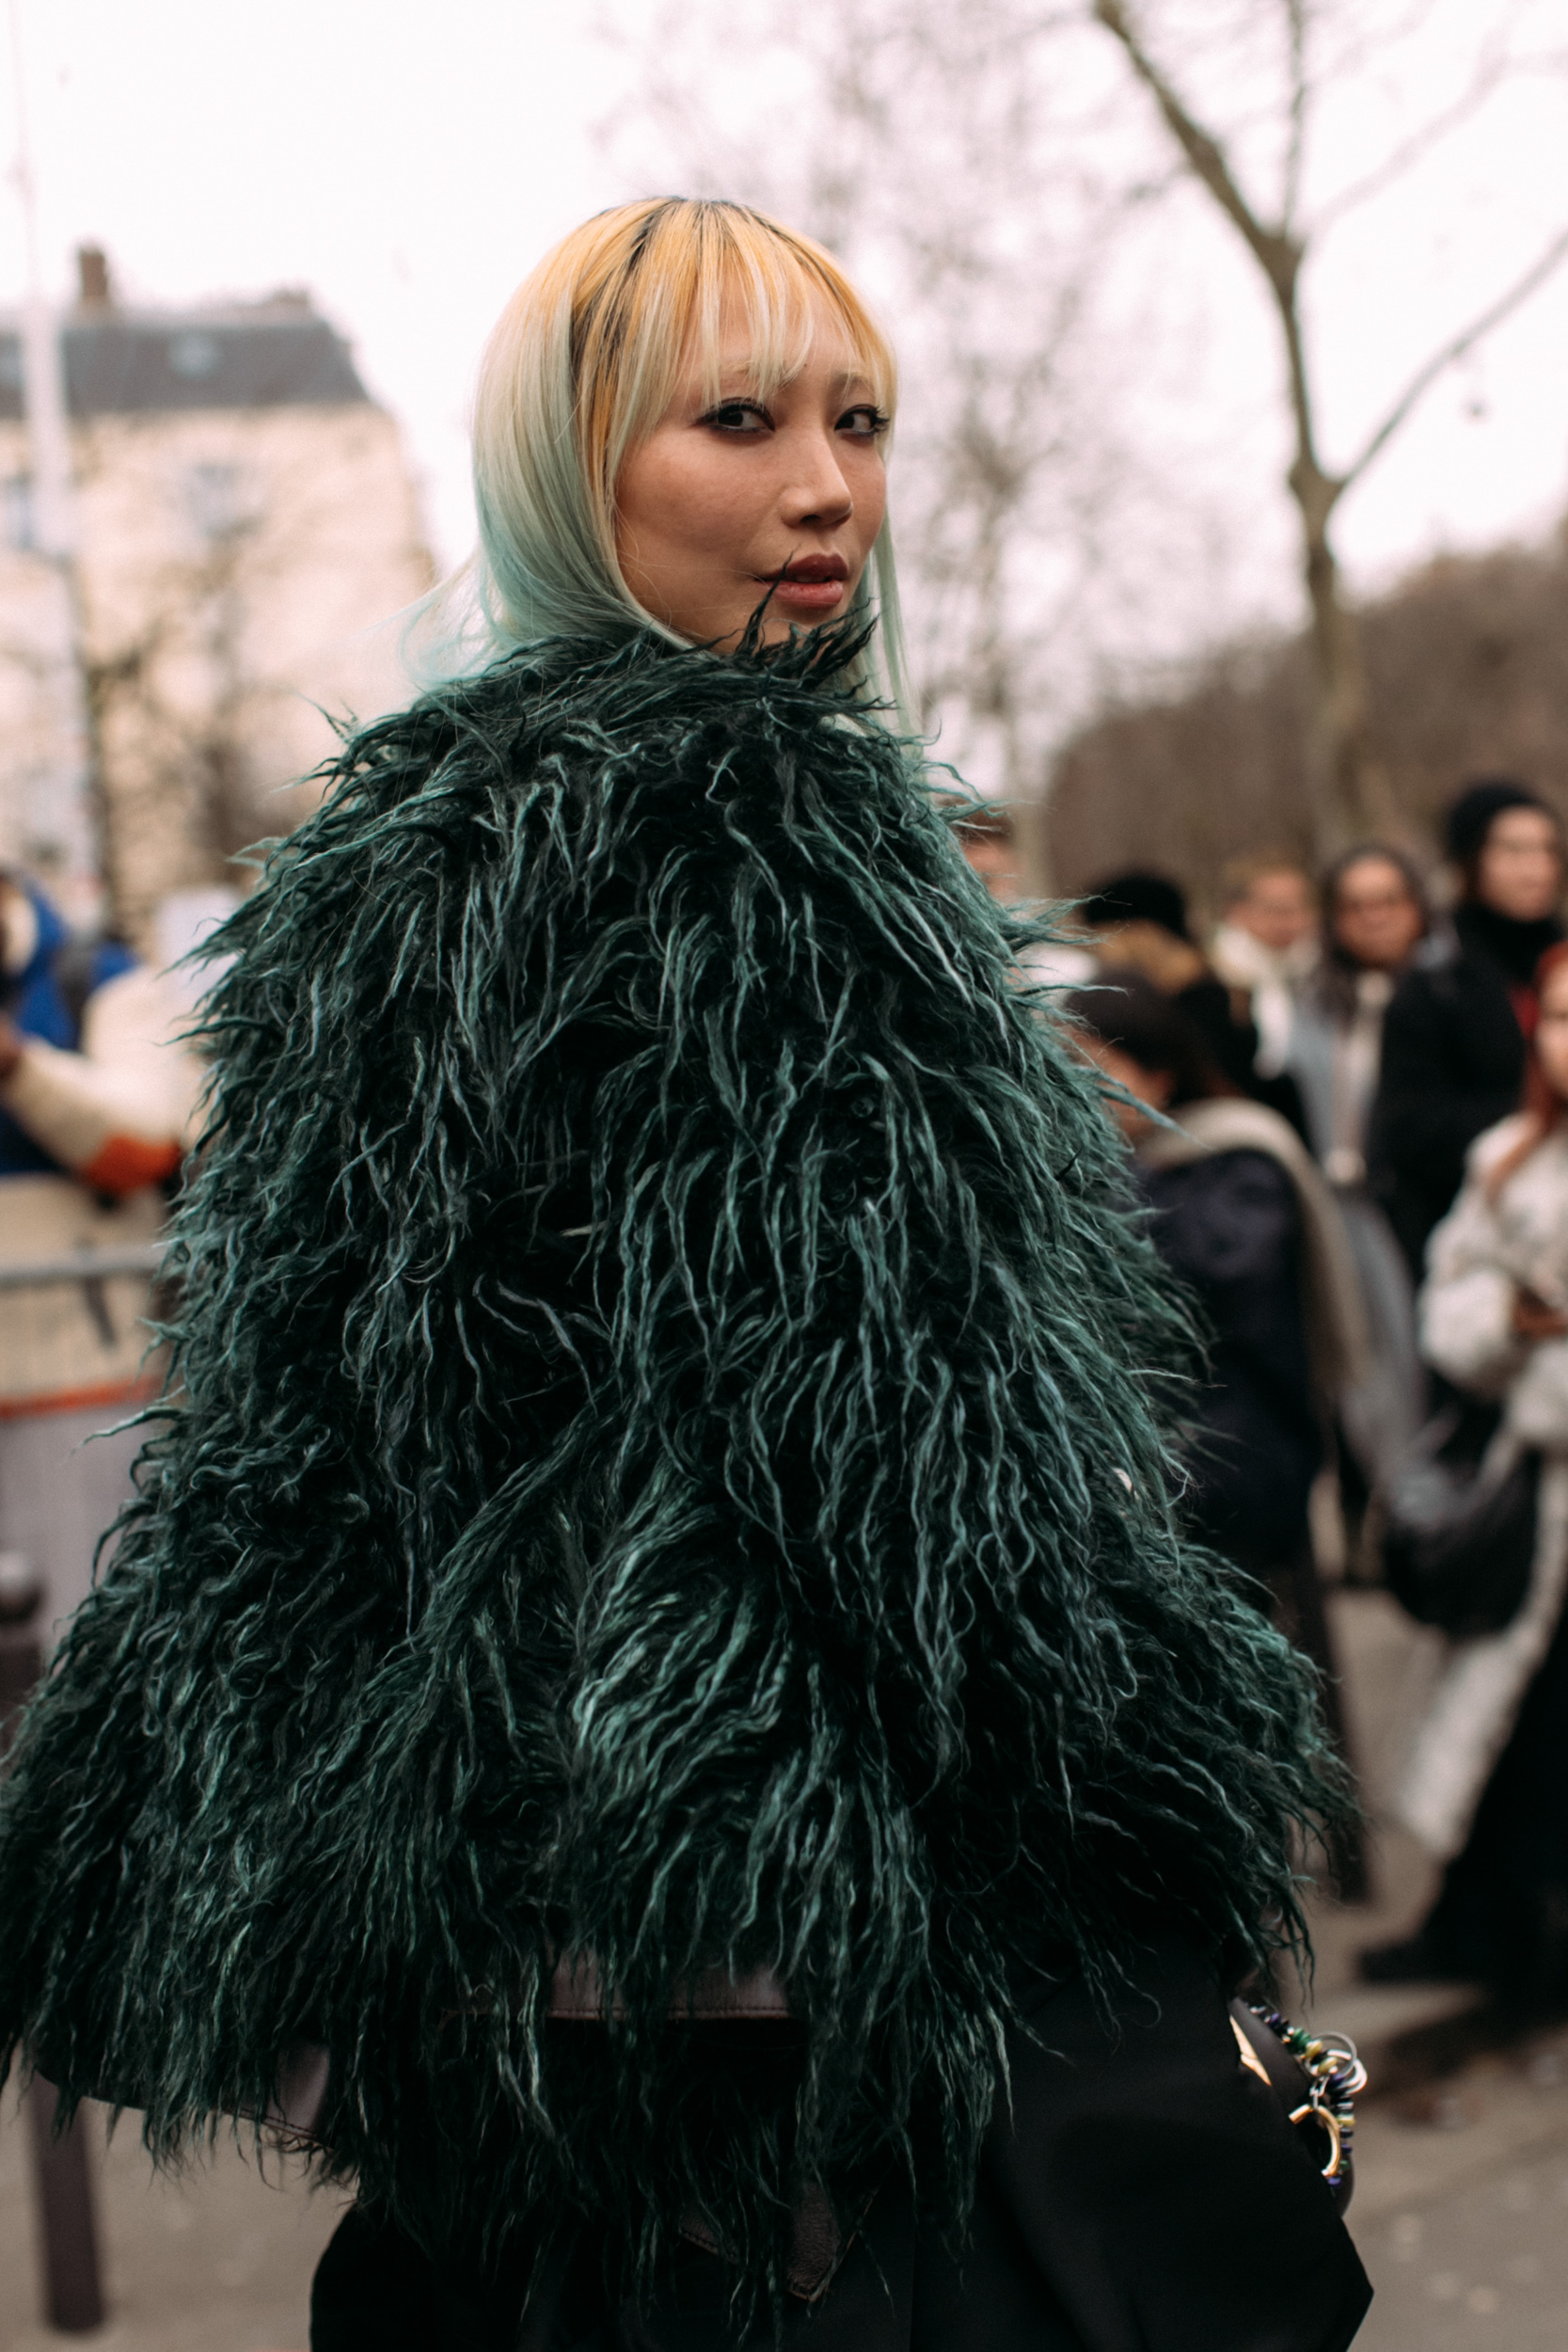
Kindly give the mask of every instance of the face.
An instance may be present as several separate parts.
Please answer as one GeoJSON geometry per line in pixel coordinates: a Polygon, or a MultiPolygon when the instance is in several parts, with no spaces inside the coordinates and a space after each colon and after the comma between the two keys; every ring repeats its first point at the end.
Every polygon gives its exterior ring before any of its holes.
{"type": "Polygon", "coordinates": [[[1422,915],[1400,867],[1386,858],[1360,858],[1342,871],[1336,886],[1330,921],[1335,945],[1362,969],[1392,972],[1403,967],[1422,933],[1422,915]]]}
{"type": "Polygon", "coordinates": [[[1129,1141],[1133,1141],[1149,1123],[1135,1105],[1141,1103],[1162,1112],[1168,1106],[1176,1084],[1173,1073],[1148,1070],[1117,1045],[1081,1036],[1080,1047],[1103,1073],[1135,1098],[1135,1102],[1109,1101],[1106,1106],[1129,1141]]]}
{"type": "Polygon", "coordinates": [[[1550,975],[1542,993],[1533,1047],[1548,1087],[1560,1103],[1568,1104],[1568,969],[1559,967],[1550,975]]]}
{"type": "Polygon", "coordinates": [[[1023,895],[1017,843],[1004,833],[965,830],[960,836],[964,855],[972,869],[982,878],[992,896],[1003,903],[1010,903],[1023,895]]]}
{"type": "Polygon", "coordinates": [[[1310,932],[1314,922],[1313,897],[1306,875],[1294,869],[1285,868],[1258,876],[1242,898],[1232,905],[1227,919],[1252,934],[1265,946],[1279,953],[1287,950],[1310,932]]]}
{"type": "Polygon", "coordinates": [[[1501,811],[1489,827],[1477,868],[1476,896],[1483,905],[1506,917],[1522,922],[1536,922],[1555,913],[1562,888],[1562,850],[1556,824],[1544,810],[1521,807],[1501,811]]]}
{"type": "Polygon", "coordinates": [[[746,323],[737,316],[725,330],[718,399],[705,397],[703,369],[695,356],[664,415],[623,465],[616,489],[616,548],[624,577],[636,600],[671,628],[694,642],[734,646],[757,606],[771,593],[763,631],[765,643],[782,642],[791,628],[829,624],[847,613],[883,519],[887,497],[881,443],[888,426],[825,301],[817,300],[810,356],[800,373],[763,400],[752,389],[746,323]]]}

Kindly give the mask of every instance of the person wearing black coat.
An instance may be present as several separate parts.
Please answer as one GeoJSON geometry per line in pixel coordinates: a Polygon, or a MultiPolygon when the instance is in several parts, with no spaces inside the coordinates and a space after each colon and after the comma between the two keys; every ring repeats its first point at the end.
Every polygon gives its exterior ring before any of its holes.
{"type": "Polygon", "coordinates": [[[1386,1210],[1418,1283],[1428,1240],[1459,1191],[1466,1151],[1479,1135],[1519,1105],[1527,1041],[1534,1022],[1533,975],[1543,953],[1565,935],[1557,912],[1562,885],[1562,840],[1555,816],[1531,789],[1509,779],[1488,779],[1468,786],[1449,810],[1446,849],[1464,880],[1449,954],[1407,974],[1390,1003],[1384,1029],[1380,1083],[1370,1122],[1369,1154],[1371,1187],[1386,1210]]]}
{"type": "Polygon", "coordinates": [[[1194,1534],[1239,1568],[1323,1676],[1326,1708],[1343,1748],[1337,1666],[1311,1549],[1307,1505],[1339,1386],[1362,1342],[1354,1264],[1326,1186],[1290,1125],[1275,1111],[1243,1098],[1216,1068],[1187,1015],[1133,970],[1111,966],[1095,985],[1066,996],[1063,1009],[1079,1026],[1083,1048],[1126,1093],[1117,1112],[1133,1152],[1132,1176],[1157,1251],[1196,1298],[1208,1334],[1205,1373],[1187,1400],[1185,1520],[1194,1534]]]}

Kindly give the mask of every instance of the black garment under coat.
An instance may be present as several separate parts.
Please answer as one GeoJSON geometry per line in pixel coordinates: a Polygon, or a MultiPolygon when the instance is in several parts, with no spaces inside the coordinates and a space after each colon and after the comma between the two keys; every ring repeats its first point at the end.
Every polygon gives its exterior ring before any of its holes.
{"type": "Polygon", "coordinates": [[[1512,992],[1530,990],[1539,957],[1564,935],[1559,922],[1515,923],[1480,905],[1466,904],[1454,914],[1455,950],[1449,959],[1409,972],[1391,999],[1384,1027],[1380,1083],[1370,1123],[1369,1156],[1371,1184],[1388,1216],[1418,1283],[1422,1276],[1427,1240],[1459,1191],[1468,1147],[1483,1131],[1519,1107],[1527,1050],[1512,992]]]}
{"type": "MultiPolygon", "coordinates": [[[[824,2297],[787,2305],[783,2343],[808,2352],[1344,2352],[1363,2320],[1371,2293],[1351,2239],[1277,2096],[1240,2065],[1222,1989],[1191,1950],[1171,1940],[1152,1957],[1110,2034],[1077,1979],[1022,2005],[1034,2037],[1010,2039],[1011,2107],[999,2109],[986,2144],[969,2244],[958,2261],[921,2222],[899,2179],[884,2181],[824,2297]]],[[[726,2316],[730,2278],[719,2256],[690,2247],[652,2309],[615,2308],[603,2288],[592,2219],[565,2236],[528,2312],[518,2312],[531,2246],[520,2246],[486,2276],[476,2264],[437,2277],[407,2243],[377,2230],[355,2209],[324,2256],[312,2298],[312,2352],[767,2352],[770,2328],[742,2341],[726,2316]]]]}

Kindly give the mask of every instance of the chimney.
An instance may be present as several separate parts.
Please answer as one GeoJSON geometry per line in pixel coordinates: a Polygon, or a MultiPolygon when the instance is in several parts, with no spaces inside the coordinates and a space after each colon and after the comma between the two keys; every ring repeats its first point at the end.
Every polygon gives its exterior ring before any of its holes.
{"type": "Polygon", "coordinates": [[[95,245],[85,245],[77,248],[80,306],[87,309],[110,307],[113,299],[107,258],[103,248],[95,245]]]}

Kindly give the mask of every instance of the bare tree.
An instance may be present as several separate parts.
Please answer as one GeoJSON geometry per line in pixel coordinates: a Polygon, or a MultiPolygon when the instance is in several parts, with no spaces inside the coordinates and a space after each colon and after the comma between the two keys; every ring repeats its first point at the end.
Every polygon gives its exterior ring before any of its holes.
{"type": "Polygon", "coordinates": [[[148,551],[138,566],[133,598],[95,593],[90,576],[84,580],[78,654],[93,752],[103,882],[111,922],[135,935],[145,931],[156,898],[168,886],[230,879],[231,857],[268,830],[252,747],[261,704],[283,691],[256,676],[247,657],[247,625],[261,568],[277,567],[261,549],[260,514],[241,509],[202,516],[179,550],[148,551]]]}
{"type": "MultiPolygon", "coordinates": [[[[1418,366],[1348,463],[1331,468],[1321,453],[1319,398],[1303,312],[1303,274],[1323,235],[1358,204],[1382,192],[1476,114],[1515,65],[1495,19],[1465,87],[1338,194],[1310,226],[1303,218],[1302,199],[1313,111],[1329,72],[1318,71],[1314,44],[1327,12],[1307,0],[1268,0],[1283,58],[1278,186],[1269,201],[1249,193],[1232,158],[1156,53],[1157,40],[1133,0],[1089,0],[1093,17],[1119,44],[1134,74],[1151,97],[1179,154],[1240,237],[1263,277],[1281,337],[1294,449],[1287,480],[1298,512],[1303,568],[1310,617],[1316,695],[1309,772],[1317,846],[1326,853],[1389,818],[1388,787],[1370,739],[1367,675],[1355,619],[1345,599],[1330,526],[1341,500],[1363,477],[1436,380],[1536,292],[1568,255],[1568,229],[1554,235],[1529,265],[1418,366]]],[[[1338,69],[1366,62],[1359,40],[1338,69]]]]}
{"type": "MultiPolygon", "coordinates": [[[[110,920],[146,952],[155,946],[156,907],[169,892],[235,879],[234,854],[293,827],[316,798],[309,771],[334,746],[332,713],[366,715],[406,689],[394,656],[397,628],[378,618],[429,582],[429,569],[390,421],[378,410],[347,403],[325,415],[306,408],[87,421],[78,431],[75,453],[82,522],[76,574],[74,653],[90,735],[102,873],[110,920]]],[[[0,687],[20,706],[24,681],[0,644],[0,687]]]]}

